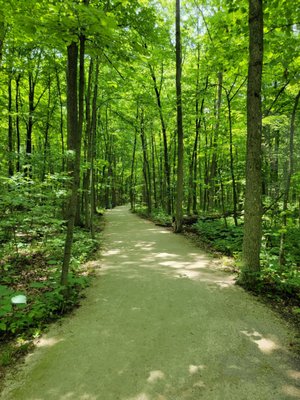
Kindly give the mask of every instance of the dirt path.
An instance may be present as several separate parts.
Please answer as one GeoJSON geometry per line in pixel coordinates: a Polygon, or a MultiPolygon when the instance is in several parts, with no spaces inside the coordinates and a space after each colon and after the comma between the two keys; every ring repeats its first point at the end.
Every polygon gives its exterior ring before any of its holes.
{"type": "Polygon", "coordinates": [[[126,207],[120,207],[107,213],[108,224],[105,233],[105,248],[99,264],[99,276],[88,290],[87,298],[73,316],[51,328],[50,333],[40,340],[38,349],[28,357],[24,366],[2,395],[3,400],[236,400],[267,400],[300,399],[300,375],[299,360],[288,351],[293,335],[278,317],[238,287],[232,285],[232,277],[216,269],[212,260],[196,248],[182,236],[175,235],[129,213],[126,207]]]}

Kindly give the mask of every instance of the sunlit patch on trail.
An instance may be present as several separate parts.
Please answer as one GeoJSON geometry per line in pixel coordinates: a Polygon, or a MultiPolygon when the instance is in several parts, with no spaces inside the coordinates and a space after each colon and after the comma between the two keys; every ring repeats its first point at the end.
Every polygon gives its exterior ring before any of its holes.
{"type": "Polygon", "coordinates": [[[300,389],[294,386],[290,385],[285,385],[282,390],[282,392],[286,395],[287,395],[296,399],[300,399],[300,389]]]}
{"type": "Polygon", "coordinates": [[[51,347],[63,341],[64,341],[64,339],[50,338],[40,338],[36,343],[36,347],[51,347]]]}
{"type": "Polygon", "coordinates": [[[184,265],[189,265],[189,263],[187,263],[176,261],[171,260],[169,261],[164,261],[159,263],[159,265],[160,265],[173,268],[177,269],[180,268],[184,268],[184,265]]]}
{"type": "Polygon", "coordinates": [[[150,374],[146,382],[153,383],[159,380],[165,379],[165,375],[162,371],[158,370],[153,370],[155,371],[150,371],[150,374]]]}
{"type": "Polygon", "coordinates": [[[169,253],[165,252],[161,252],[161,253],[154,254],[156,255],[153,257],[158,258],[175,258],[179,256],[176,254],[169,253]]]}
{"type": "Polygon", "coordinates": [[[126,400],[150,400],[150,398],[147,394],[143,392],[144,393],[141,393],[134,397],[127,398],[126,400]]]}
{"type": "Polygon", "coordinates": [[[204,382],[201,380],[197,381],[197,382],[193,384],[193,387],[200,388],[204,388],[206,386],[204,382]]]}
{"type": "Polygon", "coordinates": [[[300,371],[293,370],[289,370],[288,372],[287,370],[287,375],[291,378],[297,380],[299,380],[300,382],[300,371]]]}
{"type": "Polygon", "coordinates": [[[254,332],[242,331],[240,332],[250,338],[251,341],[256,344],[261,352],[265,354],[270,354],[275,350],[279,349],[280,347],[272,340],[264,337],[259,333],[255,331],[254,332]]]}
{"type": "Polygon", "coordinates": [[[171,234],[171,232],[167,230],[159,230],[156,228],[149,228],[151,229],[147,229],[147,231],[153,231],[165,234],[171,234]]]}
{"type": "Polygon", "coordinates": [[[106,256],[107,256],[119,254],[121,253],[121,250],[119,249],[111,249],[109,250],[108,250],[102,253],[104,254],[101,255],[106,256]]]}
{"type": "Polygon", "coordinates": [[[195,365],[191,364],[190,366],[189,364],[189,372],[192,376],[193,375],[204,369],[206,367],[203,365],[195,365]]]}

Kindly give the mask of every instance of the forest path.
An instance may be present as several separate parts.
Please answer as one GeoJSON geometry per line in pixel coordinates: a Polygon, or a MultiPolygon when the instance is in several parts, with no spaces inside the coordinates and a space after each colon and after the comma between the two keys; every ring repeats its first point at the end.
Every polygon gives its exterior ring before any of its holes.
{"type": "Polygon", "coordinates": [[[293,334],[275,314],[241,289],[233,285],[233,277],[219,270],[214,261],[182,236],[174,234],[130,213],[126,207],[119,207],[107,213],[107,225],[105,231],[105,247],[102,251],[101,259],[93,263],[99,266],[99,275],[87,291],[87,297],[73,315],[50,328],[49,333],[41,339],[38,347],[27,359],[25,364],[0,397],[4,400],[219,400],[267,400],[300,399],[300,379],[299,360],[288,350],[293,334]]]}

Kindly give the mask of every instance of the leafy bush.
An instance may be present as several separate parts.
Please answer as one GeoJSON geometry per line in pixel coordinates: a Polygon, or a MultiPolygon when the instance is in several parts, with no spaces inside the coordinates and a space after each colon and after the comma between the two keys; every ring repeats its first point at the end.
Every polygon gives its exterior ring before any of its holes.
{"type": "Polygon", "coordinates": [[[220,219],[214,220],[205,220],[207,221],[200,220],[195,224],[193,226],[203,241],[204,242],[212,246],[216,250],[231,256],[241,251],[243,236],[243,228],[240,226],[236,227],[233,223],[233,221],[228,220],[228,226],[225,228],[224,221],[220,219]]]}

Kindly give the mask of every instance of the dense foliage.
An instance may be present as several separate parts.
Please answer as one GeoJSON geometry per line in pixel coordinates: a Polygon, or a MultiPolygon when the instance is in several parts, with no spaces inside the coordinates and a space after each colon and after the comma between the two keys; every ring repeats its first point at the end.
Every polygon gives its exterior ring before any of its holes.
{"type": "MultiPolygon", "coordinates": [[[[175,2],[149,0],[13,1],[1,2],[0,13],[0,181],[1,188],[0,205],[1,276],[0,285],[1,317],[0,330],[12,332],[31,325],[43,315],[52,316],[69,301],[59,277],[64,257],[64,245],[75,155],[71,145],[69,89],[70,65],[69,50],[72,45],[78,48],[76,84],[78,88],[78,129],[82,135],[80,155],[80,178],[75,219],[75,232],[69,279],[69,287],[77,287],[85,284],[74,271],[95,246],[94,218],[99,210],[130,202],[132,210],[143,209],[157,220],[170,224],[175,211],[177,172],[177,135],[175,71],[175,2]],[[16,293],[28,294],[27,310],[13,310],[9,300],[16,293]]],[[[212,240],[218,250],[237,257],[241,251],[245,187],[246,135],[246,105],[249,31],[247,1],[197,0],[182,2],[181,9],[183,148],[183,210],[186,215],[200,216],[194,228],[208,240],[212,240]]],[[[300,159],[299,97],[300,63],[299,53],[300,35],[299,7],[294,1],[264,1],[264,56],[262,90],[263,136],[262,158],[263,230],[261,258],[263,282],[269,281],[294,293],[299,289],[300,159]]]]}

